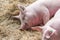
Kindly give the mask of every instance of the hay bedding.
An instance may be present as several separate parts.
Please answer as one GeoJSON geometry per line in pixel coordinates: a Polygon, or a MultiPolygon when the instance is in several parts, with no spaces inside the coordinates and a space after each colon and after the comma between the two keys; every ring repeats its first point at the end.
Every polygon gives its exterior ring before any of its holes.
{"type": "Polygon", "coordinates": [[[30,4],[36,0],[0,0],[0,40],[41,40],[41,33],[36,31],[25,31],[27,30],[23,31],[22,31],[18,29],[20,25],[20,24],[19,20],[13,19],[11,18],[11,14],[14,15],[18,15],[16,13],[20,12],[19,11],[16,5],[19,3],[25,6],[29,5],[30,4]]]}

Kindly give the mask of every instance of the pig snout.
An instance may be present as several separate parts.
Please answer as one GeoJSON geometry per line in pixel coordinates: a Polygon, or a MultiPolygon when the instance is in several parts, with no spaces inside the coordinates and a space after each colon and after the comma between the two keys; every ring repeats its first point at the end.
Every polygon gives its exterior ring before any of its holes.
{"type": "Polygon", "coordinates": [[[26,24],[28,23],[25,23],[21,24],[21,25],[19,29],[22,30],[26,30],[31,28],[26,24]]]}

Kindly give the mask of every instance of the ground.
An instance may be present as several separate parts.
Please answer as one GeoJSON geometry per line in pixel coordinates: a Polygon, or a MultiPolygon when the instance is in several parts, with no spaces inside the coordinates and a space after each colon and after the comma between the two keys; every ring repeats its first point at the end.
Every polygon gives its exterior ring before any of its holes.
{"type": "Polygon", "coordinates": [[[18,7],[17,9],[17,4],[21,4],[22,5],[27,6],[35,1],[36,0],[0,0],[0,40],[41,40],[41,32],[34,31],[30,30],[25,30],[23,31],[19,30],[20,25],[20,21],[16,19],[13,19],[11,16],[17,15],[19,11],[18,7]]]}

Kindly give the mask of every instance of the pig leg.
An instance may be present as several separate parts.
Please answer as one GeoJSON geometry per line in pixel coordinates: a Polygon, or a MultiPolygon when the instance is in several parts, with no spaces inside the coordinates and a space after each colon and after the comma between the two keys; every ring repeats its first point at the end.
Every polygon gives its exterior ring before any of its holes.
{"type": "Polygon", "coordinates": [[[36,31],[37,31],[41,32],[43,27],[41,26],[34,26],[36,27],[31,27],[31,30],[36,31]]]}

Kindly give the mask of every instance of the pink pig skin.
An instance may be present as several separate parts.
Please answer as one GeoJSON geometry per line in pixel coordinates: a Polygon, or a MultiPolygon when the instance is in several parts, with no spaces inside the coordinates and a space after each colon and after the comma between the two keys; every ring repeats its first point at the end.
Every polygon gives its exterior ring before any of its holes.
{"type": "Polygon", "coordinates": [[[56,13],[54,17],[45,24],[42,31],[43,31],[43,35],[42,40],[60,40],[60,8],[56,13]]]}
{"type": "Polygon", "coordinates": [[[60,8],[60,0],[37,0],[37,1],[24,8],[23,6],[18,5],[18,8],[22,9],[19,15],[20,16],[14,16],[17,18],[21,20],[21,24],[20,29],[27,29],[33,27],[31,26],[43,25],[47,23],[49,19],[53,17],[58,9],[60,8]]]}

